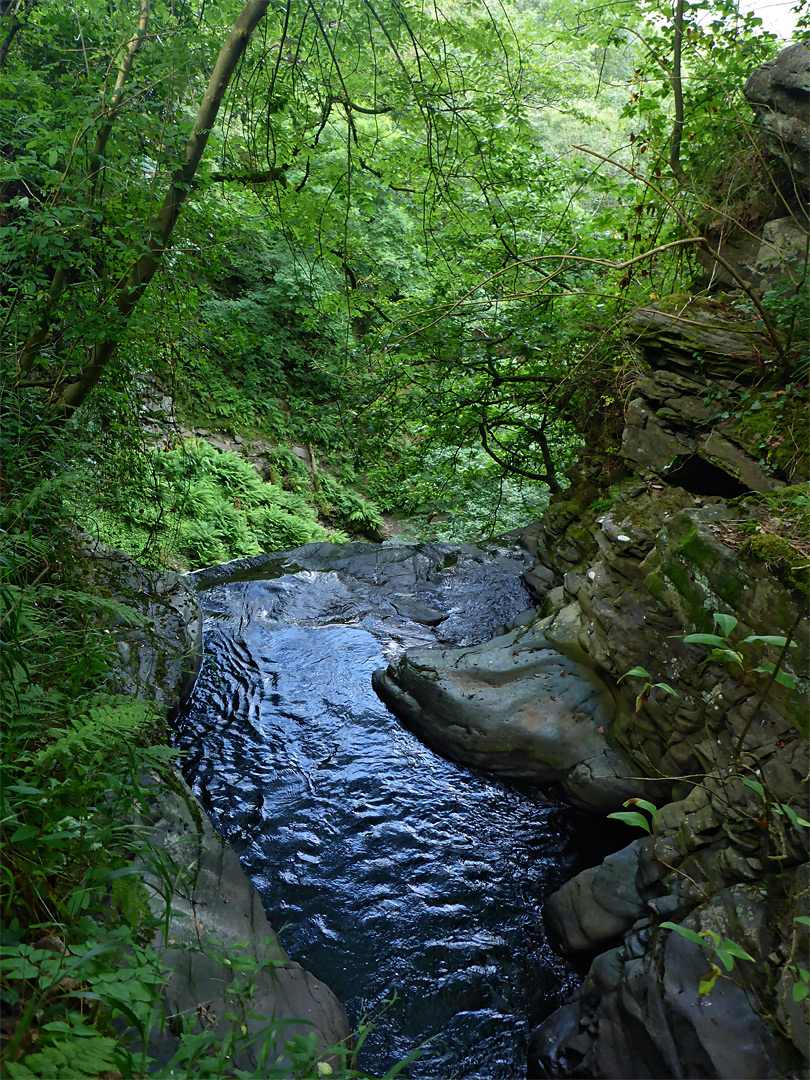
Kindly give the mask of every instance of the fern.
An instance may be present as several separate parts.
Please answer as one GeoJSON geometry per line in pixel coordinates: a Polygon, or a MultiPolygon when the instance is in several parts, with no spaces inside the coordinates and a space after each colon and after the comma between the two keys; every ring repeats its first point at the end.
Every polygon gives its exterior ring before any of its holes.
{"type": "Polygon", "coordinates": [[[228,552],[213,525],[208,521],[193,524],[182,531],[181,549],[188,557],[193,567],[208,566],[227,560],[228,552]]]}
{"type": "Polygon", "coordinates": [[[121,698],[98,702],[84,714],[73,719],[72,726],[49,745],[34,754],[33,763],[35,767],[43,767],[58,759],[74,760],[84,756],[93,757],[100,752],[105,753],[113,749],[120,749],[122,741],[129,743],[140,739],[161,715],[160,709],[152,702],[131,698],[121,698]]]}
{"type": "Polygon", "coordinates": [[[34,1078],[42,1078],[66,1080],[81,1080],[98,1077],[100,1073],[113,1070],[115,1066],[116,1039],[94,1035],[89,1037],[55,1040],[40,1051],[26,1056],[24,1062],[8,1061],[4,1063],[5,1074],[12,1080],[30,1080],[34,1078]]]}
{"type": "Polygon", "coordinates": [[[173,506],[178,513],[183,514],[195,519],[204,519],[209,516],[221,496],[209,479],[194,480],[187,489],[182,489],[175,492],[173,506]]]}
{"type": "Polygon", "coordinates": [[[143,626],[151,622],[149,617],[132,606],[115,598],[101,595],[87,591],[81,591],[59,588],[55,588],[49,591],[50,597],[56,600],[66,600],[93,607],[101,614],[112,618],[120,624],[135,626],[143,626]]]}
{"type": "Polygon", "coordinates": [[[262,481],[251,465],[247,461],[233,453],[229,452],[220,454],[219,458],[213,462],[213,471],[219,482],[230,497],[240,499],[243,503],[250,504],[260,495],[264,486],[262,481]]]}

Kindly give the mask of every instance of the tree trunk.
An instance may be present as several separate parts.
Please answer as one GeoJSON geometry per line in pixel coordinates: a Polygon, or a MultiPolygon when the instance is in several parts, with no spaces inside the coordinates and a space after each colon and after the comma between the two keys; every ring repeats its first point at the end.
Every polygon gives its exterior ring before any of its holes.
{"type": "Polygon", "coordinates": [[[683,185],[687,178],[680,161],[680,154],[684,124],[684,108],[682,82],[682,55],[684,0],[676,0],[676,6],[674,24],[673,60],[671,78],[675,109],[675,115],[670,140],[670,167],[675,178],[679,185],[683,185]]]}
{"type": "Polygon", "coordinates": [[[116,285],[113,298],[117,327],[110,339],[96,341],[92,348],[90,357],[78,380],[66,386],[56,404],[57,414],[67,415],[78,407],[96,384],[112,356],[131,316],[154,275],[167,248],[182,207],[187,198],[230,81],[256,27],[266,13],[270,0],[248,0],[220,51],[183,154],[182,162],[173,174],[162,206],[150,229],[148,250],[116,285]]]}

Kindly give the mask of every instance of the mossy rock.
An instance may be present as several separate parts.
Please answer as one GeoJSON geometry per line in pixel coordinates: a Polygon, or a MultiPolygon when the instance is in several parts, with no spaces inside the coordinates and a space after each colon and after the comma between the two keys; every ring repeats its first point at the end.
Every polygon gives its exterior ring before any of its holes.
{"type": "Polygon", "coordinates": [[[629,321],[634,345],[640,348],[653,368],[665,366],[656,361],[656,353],[670,361],[677,359],[672,350],[681,355],[681,364],[696,371],[707,370],[714,374],[730,375],[735,378],[759,378],[762,365],[776,360],[776,349],[768,337],[762,333],[755,318],[724,303],[679,292],[635,311],[629,321]]]}
{"type": "Polygon", "coordinates": [[[795,683],[793,687],[775,684],[769,688],[769,703],[801,731],[807,730],[806,677],[810,647],[807,619],[797,622],[805,606],[801,598],[772,574],[762,563],[727,545],[722,538],[734,520],[733,511],[726,507],[710,506],[699,509],[684,510],[665,523],[657,542],[658,565],[650,563],[648,579],[662,602],[674,609],[689,632],[714,633],[713,613],[732,614],[740,622],[734,633],[735,646],[743,653],[747,672],[745,683],[761,689],[761,677],[754,672],[759,664],[776,662],[777,649],[773,646],[739,644],[748,635],[786,635],[793,629],[796,647],[789,649],[782,666],[795,683]]]}
{"type": "Polygon", "coordinates": [[[764,564],[784,585],[806,597],[810,594],[810,484],[805,483],[784,488],[779,491],[738,500],[736,504],[744,516],[743,520],[737,522],[741,551],[764,564]]]}
{"type": "Polygon", "coordinates": [[[754,458],[764,462],[796,484],[810,479],[810,452],[807,435],[807,395],[802,392],[790,392],[780,389],[744,396],[738,408],[721,427],[722,434],[754,458]]]}

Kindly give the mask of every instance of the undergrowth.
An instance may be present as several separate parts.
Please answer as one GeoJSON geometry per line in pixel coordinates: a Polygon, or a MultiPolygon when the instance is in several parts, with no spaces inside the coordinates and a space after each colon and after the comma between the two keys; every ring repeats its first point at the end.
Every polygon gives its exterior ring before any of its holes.
{"type": "Polygon", "coordinates": [[[755,557],[765,564],[774,575],[786,585],[806,596],[810,595],[810,485],[806,483],[786,487],[774,492],[751,495],[737,501],[737,506],[747,515],[734,523],[735,539],[741,550],[755,557]]]}
{"type": "MultiPolygon", "coordinates": [[[[217,450],[204,440],[189,439],[170,449],[148,448],[130,462],[129,476],[124,484],[85,485],[72,493],[69,500],[74,519],[81,528],[106,545],[122,549],[146,561],[160,562],[181,569],[194,569],[242,557],[297,547],[315,541],[345,542],[350,533],[365,535],[377,531],[382,523],[375,505],[323,473],[313,491],[300,482],[290,487],[263,481],[247,460],[234,452],[217,450]],[[330,524],[320,524],[319,515],[330,524]]],[[[101,474],[122,475],[121,462],[114,457],[100,468],[101,474]]]]}

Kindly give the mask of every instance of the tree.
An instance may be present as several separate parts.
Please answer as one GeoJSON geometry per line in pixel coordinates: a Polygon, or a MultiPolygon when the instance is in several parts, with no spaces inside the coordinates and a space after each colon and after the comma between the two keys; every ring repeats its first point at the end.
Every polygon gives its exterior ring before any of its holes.
{"type": "MultiPolygon", "coordinates": [[[[49,383],[55,412],[65,415],[78,407],[98,381],[113,354],[131,316],[170,245],[176,222],[190,191],[229,84],[255,30],[266,13],[270,0],[248,0],[220,49],[180,158],[173,170],[159,212],[141,223],[140,253],[125,271],[116,275],[105,291],[97,291],[97,315],[105,309],[114,326],[95,333],[95,339],[85,347],[87,357],[76,375],[57,374],[49,383]]],[[[141,0],[137,26],[122,40],[116,81],[108,99],[104,91],[92,122],[95,135],[84,176],[73,184],[85,193],[82,227],[88,229],[97,218],[106,153],[116,114],[121,109],[137,54],[150,32],[150,0],[141,0]]],[[[68,285],[68,260],[62,256],[57,260],[37,318],[21,348],[18,364],[20,377],[28,376],[38,363],[50,338],[51,322],[68,285]]],[[[75,136],[70,155],[74,159],[79,143],[89,135],[90,124],[75,136]]],[[[100,277],[109,271],[102,253],[100,277]]],[[[73,160],[63,169],[65,177],[73,164],[73,160]]],[[[56,164],[58,153],[50,164],[56,164]]]]}

